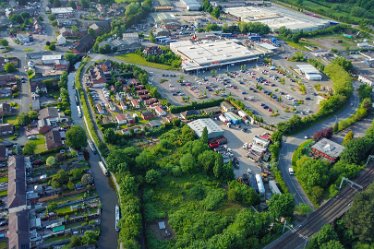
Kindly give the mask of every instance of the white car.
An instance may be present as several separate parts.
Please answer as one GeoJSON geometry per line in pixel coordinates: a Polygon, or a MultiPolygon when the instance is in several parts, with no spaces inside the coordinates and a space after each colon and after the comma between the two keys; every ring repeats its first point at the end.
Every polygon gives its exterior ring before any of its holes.
{"type": "Polygon", "coordinates": [[[291,176],[294,175],[294,171],[292,167],[291,167],[289,168],[288,169],[289,173],[291,176]]]}

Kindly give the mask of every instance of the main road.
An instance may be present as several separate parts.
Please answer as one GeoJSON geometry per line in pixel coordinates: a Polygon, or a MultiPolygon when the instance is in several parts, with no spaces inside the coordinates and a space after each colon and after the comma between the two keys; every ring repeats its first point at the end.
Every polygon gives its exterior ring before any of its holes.
{"type": "MultiPolygon", "coordinates": [[[[118,203],[117,197],[116,193],[111,184],[108,177],[104,176],[98,164],[101,159],[100,159],[99,155],[95,154],[88,146],[89,155],[90,153],[89,162],[91,166],[91,171],[94,177],[95,181],[96,190],[100,198],[102,204],[101,223],[100,228],[101,232],[98,244],[98,248],[115,249],[117,248],[118,235],[115,229],[115,207],[118,203]]],[[[71,111],[71,117],[74,123],[85,128],[84,122],[78,114],[77,106],[80,104],[76,102],[75,94],[76,92],[74,85],[75,76],[75,72],[73,72],[68,75],[68,90],[70,99],[71,111]]]]}
{"type": "Polygon", "coordinates": [[[356,110],[359,104],[359,99],[357,96],[357,84],[355,81],[354,86],[354,93],[351,97],[346,106],[342,107],[342,109],[332,116],[327,118],[292,136],[284,137],[280,151],[279,162],[279,168],[281,172],[283,178],[291,194],[293,194],[295,199],[296,204],[304,203],[309,205],[310,207],[314,208],[313,205],[308,198],[300,185],[294,176],[290,176],[288,172],[288,168],[292,167],[292,154],[301,143],[305,141],[305,137],[311,137],[315,132],[328,127],[332,127],[335,123],[341,119],[344,119],[352,115],[356,110]]]}

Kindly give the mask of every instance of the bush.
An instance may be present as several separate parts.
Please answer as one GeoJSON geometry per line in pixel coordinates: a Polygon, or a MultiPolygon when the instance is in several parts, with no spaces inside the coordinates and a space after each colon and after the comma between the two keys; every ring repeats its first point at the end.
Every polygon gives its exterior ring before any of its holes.
{"type": "Polygon", "coordinates": [[[174,114],[176,113],[180,113],[184,111],[191,110],[195,110],[207,108],[217,106],[224,100],[222,99],[213,99],[215,100],[211,100],[203,102],[198,103],[196,102],[191,103],[193,104],[182,106],[170,106],[169,108],[170,112],[174,114]]]}

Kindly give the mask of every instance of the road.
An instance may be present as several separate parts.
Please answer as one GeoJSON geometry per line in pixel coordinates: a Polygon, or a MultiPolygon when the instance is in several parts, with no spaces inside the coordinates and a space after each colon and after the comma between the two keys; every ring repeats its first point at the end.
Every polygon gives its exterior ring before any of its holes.
{"type": "MultiPolygon", "coordinates": [[[[101,223],[100,227],[101,233],[98,244],[98,248],[117,249],[118,234],[115,230],[115,205],[118,205],[117,196],[115,190],[113,189],[108,177],[104,176],[98,164],[101,159],[100,159],[99,155],[93,153],[89,146],[88,149],[90,156],[89,162],[91,166],[91,170],[94,177],[95,181],[96,190],[100,198],[102,205],[101,223]]],[[[71,109],[71,117],[74,123],[74,124],[82,126],[84,128],[85,127],[82,118],[79,117],[77,109],[77,103],[75,97],[75,88],[74,86],[75,72],[73,72],[68,75],[68,87],[71,109]]]]}
{"type": "MultiPolygon", "coordinates": [[[[305,222],[295,229],[292,229],[263,249],[293,249],[304,248],[309,238],[315,233],[319,231],[322,227],[324,225],[332,222],[343,215],[350,207],[355,195],[358,191],[358,187],[352,188],[349,186],[343,189],[336,197],[331,199],[317,210],[311,214],[305,222]]],[[[355,181],[365,189],[374,179],[374,158],[370,158],[366,167],[355,181]]]]}
{"type": "MultiPolygon", "coordinates": [[[[356,96],[359,95],[355,92],[352,96],[348,104],[335,114],[335,115],[325,119],[302,131],[292,136],[284,137],[284,139],[280,150],[279,163],[279,167],[283,178],[289,190],[294,196],[296,204],[303,203],[307,204],[313,208],[313,205],[308,198],[300,185],[295,177],[289,175],[288,168],[291,167],[292,155],[298,146],[305,140],[305,136],[311,137],[315,132],[320,130],[324,128],[331,127],[340,119],[344,119],[352,115],[355,111],[359,104],[359,98],[356,96]]],[[[354,86],[356,92],[358,85],[355,81],[354,86]]]]}

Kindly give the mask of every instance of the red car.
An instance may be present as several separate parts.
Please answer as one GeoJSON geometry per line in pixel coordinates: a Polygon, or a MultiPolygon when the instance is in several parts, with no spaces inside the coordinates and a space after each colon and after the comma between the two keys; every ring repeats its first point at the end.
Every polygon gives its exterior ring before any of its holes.
{"type": "Polygon", "coordinates": [[[220,143],[216,141],[217,142],[213,142],[209,143],[209,147],[212,149],[219,147],[220,143]]]}

